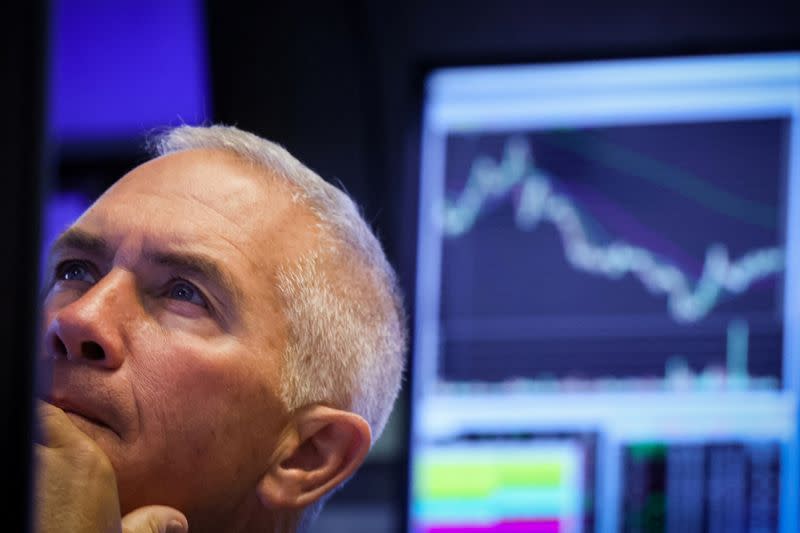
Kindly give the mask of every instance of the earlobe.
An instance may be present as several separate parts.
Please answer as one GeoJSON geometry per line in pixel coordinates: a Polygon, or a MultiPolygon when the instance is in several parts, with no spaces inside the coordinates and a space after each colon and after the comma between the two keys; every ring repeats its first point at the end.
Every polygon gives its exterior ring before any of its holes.
{"type": "Polygon", "coordinates": [[[299,509],[308,506],[346,481],[362,463],[369,450],[371,442],[371,432],[368,423],[357,414],[316,404],[299,411],[292,417],[292,431],[288,431],[280,444],[274,460],[258,485],[258,496],[265,507],[272,509],[299,509]]]}

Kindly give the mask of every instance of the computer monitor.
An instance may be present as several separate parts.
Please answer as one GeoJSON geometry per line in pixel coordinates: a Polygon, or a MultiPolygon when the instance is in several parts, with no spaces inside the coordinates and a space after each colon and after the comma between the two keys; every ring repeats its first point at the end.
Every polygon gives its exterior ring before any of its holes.
{"type": "Polygon", "coordinates": [[[419,220],[412,407],[409,530],[415,533],[628,532],[798,532],[798,388],[800,384],[800,53],[782,53],[655,58],[433,69],[425,79],[421,134],[419,220]]]}

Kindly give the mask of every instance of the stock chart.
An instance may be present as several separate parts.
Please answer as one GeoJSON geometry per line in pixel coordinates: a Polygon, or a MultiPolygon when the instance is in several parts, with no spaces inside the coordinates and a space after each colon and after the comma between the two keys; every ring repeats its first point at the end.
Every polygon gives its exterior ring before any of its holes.
{"type": "Polygon", "coordinates": [[[657,386],[732,387],[780,387],[781,375],[781,284],[785,261],[781,232],[788,121],[779,119],[628,126],[483,134],[452,134],[447,138],[441,312],[443,328],[442,377],[448,381],[529,379],[533,387],[564,382],[592,387],[657,386]]]}
{"type": "Polygon", "coordinates": [[[800,523],[800,466],[797,389],[800,384],[800,68],[800,54],[788,53],[649,58],[441,68],[426,77],[422,119],[417,283],[413,374],[409,532],[795,533],[800,523]]]}

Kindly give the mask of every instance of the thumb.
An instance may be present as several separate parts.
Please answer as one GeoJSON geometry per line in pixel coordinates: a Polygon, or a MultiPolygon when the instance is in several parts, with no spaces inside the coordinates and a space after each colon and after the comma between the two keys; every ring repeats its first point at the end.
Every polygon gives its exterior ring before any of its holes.
{"type": "Polygon", "coordinates": [[[178,510],[167,506],[155,505],[151,505],[136,509],[123,517],[122,522],[122,529],[123,533],[188,533],[188,522],[185,516],[178,510]]]}

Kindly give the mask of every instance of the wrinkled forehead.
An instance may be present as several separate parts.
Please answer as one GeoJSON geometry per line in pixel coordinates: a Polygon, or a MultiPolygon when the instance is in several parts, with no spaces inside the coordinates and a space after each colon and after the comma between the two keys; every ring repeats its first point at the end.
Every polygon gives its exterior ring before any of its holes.
{"type": "Polygon", "coordinates": [[[174,199],[179,198],[190,199],[204,205],[222,210],[229,208],[232,214],[238,212],[244,215],[248,207],[259,212],[268,213],[288,207],[292,199],[286,182],[266,169],[251,164],[226,151],[217,149],[194,149],[167,154],[143,163],[120,178],[100,199],[117,199],[121,195],[151,195],[174,199]]]}
{"type": "Polygon", "coordinates": [[[146,162],[124,176],[102,196],[78,221],[78,225],[102,234],[109,239],[131,238],[138,233],[144,239],[165,239],[185,245],[197,244],[222,250],[233,248],[255,267],[277,264],[296,255],[301,255],[315,242],[316,220],[308,208],[294,200],[292,186],[279,177],[221,150],[200,149],[173,153],[146,162]]]}

